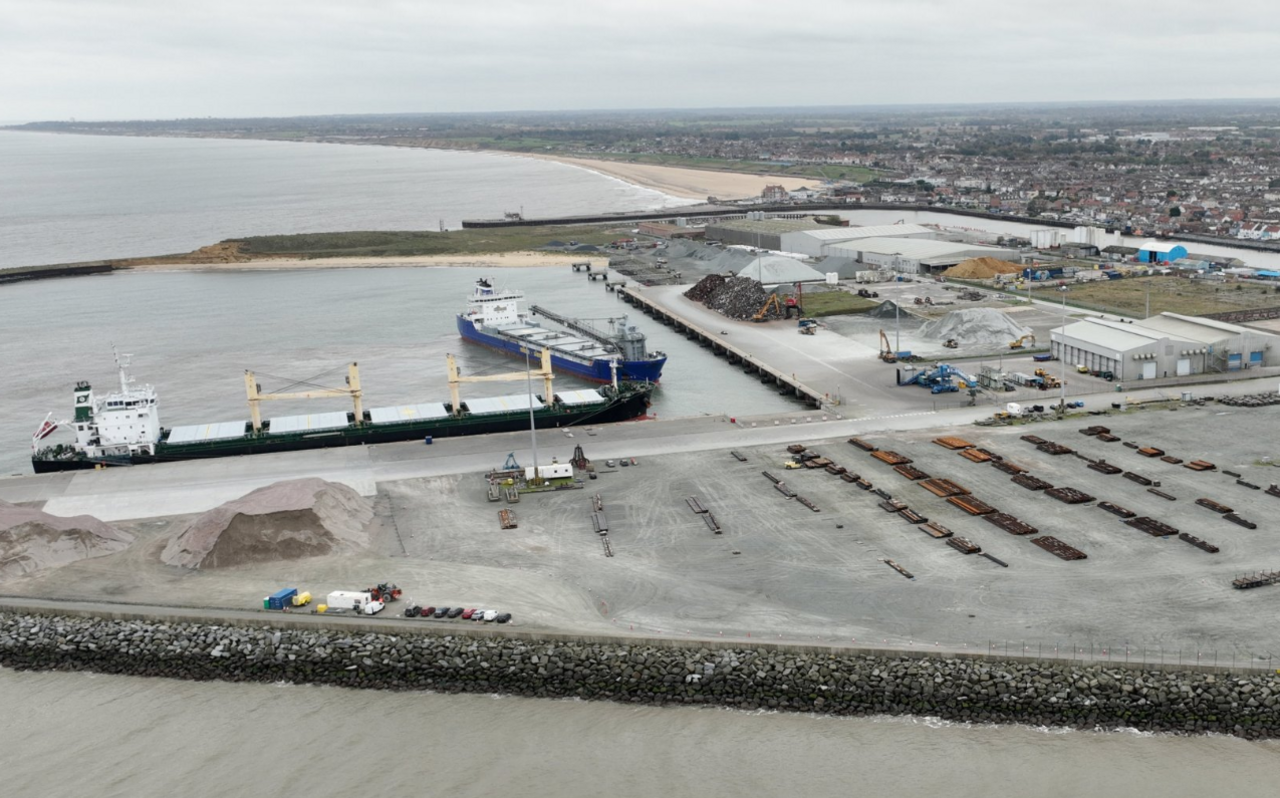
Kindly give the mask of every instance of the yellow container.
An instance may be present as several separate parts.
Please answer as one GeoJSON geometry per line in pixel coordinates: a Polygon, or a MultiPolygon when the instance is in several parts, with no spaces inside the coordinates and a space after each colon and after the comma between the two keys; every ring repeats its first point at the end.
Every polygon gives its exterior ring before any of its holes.
{"type": "Polygon", "coordinates": [[[318,613],[324,613],[328,610],[327,604],[321,604],[317,606],[316,611],[318,613]]]}
{"type": "Polygon", "coordinates": [[[312,595],[308,592],[305,591],[296,595],[292,599],[293,606],[299,607],[308,605],[312,600],[312,595]]]}

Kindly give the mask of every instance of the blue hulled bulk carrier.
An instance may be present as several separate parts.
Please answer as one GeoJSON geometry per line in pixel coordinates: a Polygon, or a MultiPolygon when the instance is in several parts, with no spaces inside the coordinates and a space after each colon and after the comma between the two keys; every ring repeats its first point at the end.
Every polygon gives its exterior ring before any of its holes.
{"type": "Polygon", "coordinates": [[[593,382],[612,383],[616,381],[658,383],[667,357],[662,352],[647,352],[646,337],[633,326],[628,326],[626,316],[605,320],[608,330],[595,329],[589,321],[566,317],[535,305],[525,311],[523,292],[508,289],[496,290],[488,279],[479,279],[475,285],[465,311],[457,316],[458,331],[464,339],[521,358],[530,350],[550,349],[553,370],[593,382]],[[534,320],[533,316],[541,316],[566,329],[561,330],[545,327],[534,320]]]}

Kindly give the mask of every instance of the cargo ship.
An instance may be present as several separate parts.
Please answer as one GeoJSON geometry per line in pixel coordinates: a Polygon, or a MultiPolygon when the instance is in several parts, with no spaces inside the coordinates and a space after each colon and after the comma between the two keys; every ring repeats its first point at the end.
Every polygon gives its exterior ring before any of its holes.
{"type": "Polygon", "coordinates": [[[32,467],[37,473],[166,462],[416,440],[517,431],[631,420],[645,416],[653,386],[644,382],[621,382],[592,389],[554,390],[550,350],[534,351],[539,368],[514,374],[461,378],[451,355],[449,361],[451,401],[364,408],[357,364],[349,364],[345,386],[297,394],[263,394],[252,372],[245,372],[251,419],[169,427],[161,426],[157,393],[152,385],[135,386],[127,373],[128,356],[116,356],[120,389],[98,395],[85,380],[74,386],[74,415],[70,420],[56,421],[51,412],[32,436],[32,467]],[[265,399],[350,398],[354,410],[262,418],[259,406],[265,399]],[[543,392],[461,400],[459,383],[500,379],[543,380],[543,392]],[[52,444],[49,437],[60,428],[70,428],[76,437],[73,442],[52,444]]]}
{"type": "Polygon", "coordinates": [[[524,310],[524,292],[508,289],[496,290],[487,278],[477,280],[464,312],[457,315],[457,328],[463,339],[522,359],[530,346],[550,348],[554,370],[589,381],[603,383],[622,381],[658,383],[667,358],[663,352],[647,352],[645,335],[629,324],[626,316],[601,320],[607,323],[609,329],[599,330],[590,323],[595,320],[566,317],[536,305],[524,310]],[[565,328],[560,330],[543,327],[534,316],[541,316],[565,328]]]}

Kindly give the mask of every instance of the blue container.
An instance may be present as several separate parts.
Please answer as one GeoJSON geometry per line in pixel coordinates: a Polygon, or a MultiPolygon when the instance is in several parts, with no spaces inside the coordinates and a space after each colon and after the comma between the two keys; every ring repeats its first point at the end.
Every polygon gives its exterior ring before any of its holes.
{"type": "Polygon", "coordinates": [[[433,437],[429,435],[424,437],[424,444],[429,445],[433,444],[433,437]]]}
{"type": "Polygon", "coordinates": [[[282,610],[287,606],[291,606],[293,597],[297,595],[298,592],[296,588],[282,589],[267,597],[266,608],[273,610],[282,610]]]}

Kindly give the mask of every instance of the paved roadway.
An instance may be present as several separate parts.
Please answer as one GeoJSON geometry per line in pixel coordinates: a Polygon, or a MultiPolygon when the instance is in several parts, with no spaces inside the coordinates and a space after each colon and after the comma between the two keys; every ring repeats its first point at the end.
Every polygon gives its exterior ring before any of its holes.
{"type": "MultiPolygon", "coordinates": [[[[109,521],[199,513],[258,488],[286,479],[315,476],[349,485],[364,495],[373,495],[379,482],[484,471],[500,467],[512,451],[523,465],[533,461],[527,432],[439,440],[429,447],[417,442],[265,455],[0,479],[0,500],[12,502],[45,502],[44,509],[59,516],[87,514],[109,521]]],[[[725,416],[638,422],[543,432],[538,435],[539,456],[545,463],[553,456],[567,462],[576,444],[582,444],[588,456],[597,462],[609,459],[808,441],[864,434],[967,425],[992,413],[991,405],[931,410],[900,405],[877,414],[852,419],[833,412],[809,411],[729,422],[725,416]]],[[[1276,391],[1275,378],[1267,377],[1193,388],[1193,392],[1220,395],[1276,391]]],[[[1125,391],[1125,397],[1136,401],[1176,397],[1183,387],[1125,391]]],[[[1115,391],[1074,397],[1086,401],[1086,407],[1106,407],[1118,399],[1115,391]]]]}

